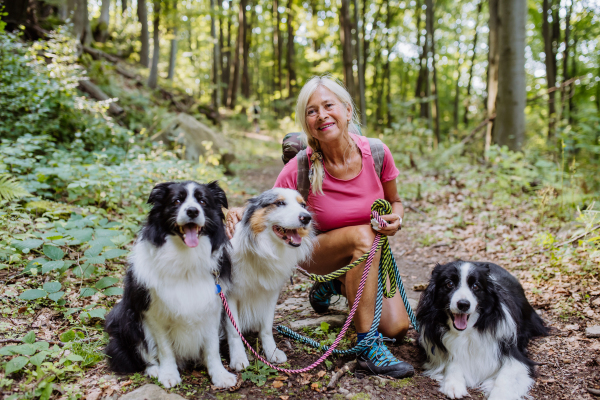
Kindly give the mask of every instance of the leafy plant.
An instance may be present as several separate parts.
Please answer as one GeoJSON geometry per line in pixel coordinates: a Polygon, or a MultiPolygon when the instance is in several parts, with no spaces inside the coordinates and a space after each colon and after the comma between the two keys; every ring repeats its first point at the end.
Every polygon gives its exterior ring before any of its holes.
{"type": "Polygon", "coordinates": [[[0,199],[11,200],[29,195],[29,192],[22,187],[15,178],[8,175],[4,175],[0,174],[0,199]]]}
{"type": "Polygon", "coordinates": [[[262,386],[266,383],[268,379],[277,375],[277,370],[272,368],[257,359],[254,364],[242,372],[241,376],[244,381],[249,380],[258,386],[262,386]]]}

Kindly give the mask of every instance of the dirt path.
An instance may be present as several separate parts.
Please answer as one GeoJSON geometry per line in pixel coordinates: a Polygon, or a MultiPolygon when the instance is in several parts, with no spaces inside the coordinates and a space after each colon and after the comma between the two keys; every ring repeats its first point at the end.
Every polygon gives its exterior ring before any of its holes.
{"type": "MultiPolygon", "coordinates": [[[[307,374],[289,377],[282,387],[275,389],[279,384],[268,381],[265,387],[270,385],[271,389],[259,388],[246,382],[239,393],[250,398],[259,397],[289,399],[331,398],[414,399],[444,399],[436,382],[422,375],[423,356],[416,343],[416,333],[412,328],[405,343],[388,346],[396,356],[413,364],[417,372],[414,378],[401,380],[390,380],[364,375],[359,372],[343,375],[333,390],[324,390],[333,371],[351,361],[351,357],[332,358],[333,364],[329,371],[322,366],[307,374]]],[[[537,369],[538,376],[531,394],[535,399],[594,399],[587,389],[600,389],[600,344],[597,339],[586,339],[582,334],[580,326],[567,320],[561,320],[554,314],[540,310],[540,314],[553,329],[549,337],[534,340],[530,346],[530,357],[541,365],[537,369]]],[[[436,263],[445,263],[456,258],[453,248],[444,243],[425,246],[416,240],[426,235],[433,222],[420,213],[407,209],[403,231],[389,240],[412,305],[418,301],[420,294],[414,287],[426,283],[436,263]]],[[[276,324],[284,324],[315,319],[322,316],[314,313],[308,302],[308,293],[311,283],[303,276],[297,276],[293,284],[288,285],[282,292],[276,316],[276,324]]],[[[260,191],[270,188],[281,168],[280,163],[272,163],[243,173],[241,178],[260,191]]],[[[291,341],[277,335],[280,346],[286,350],[290,364],[294,367],[306,366],[318,358],[318,354],[308,347],[291,341]]],[[[340,324],[347,313],[347,304],[342,300],[328,313],[331,320],[340,324]]],[[[314,325],[303,330],[318,339],[320,332],[314,325]]],[[[481,392],[472,389],[470,393],[473,399],[484,398],[481,392]]],[[[349,338],[355,343],[355,333],[350,333],[349,338]]],[[[497,253],[492,259],[502,259],[497,253]]]]}

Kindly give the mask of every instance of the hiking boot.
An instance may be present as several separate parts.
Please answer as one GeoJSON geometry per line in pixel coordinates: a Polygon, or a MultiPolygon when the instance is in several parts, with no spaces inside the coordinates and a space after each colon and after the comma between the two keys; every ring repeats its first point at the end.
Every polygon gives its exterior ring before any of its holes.
{"type": "Polygon", "coordinates": [[[309,293],[309,301],[315,312],[319,313],[323,313],[327,312],[330,305],[332,295],[339,295],[336,290],[334,286],[333,281],[328,281],[326,282],[316,282],[312,287],[309,293]]]}
{"type": "Polygon", "coordinates": [[[415,373],[413,366],[406,362],[397,359],[389,350],[384,343],[384,341],[394,341],[393,339],[385,338],[381,335],[367,340],[370,343],[364,343],[367,347],[362,350],[357,356],[357,363],[359,367],[375,375],[383,375],[395,378],[403,378],[411,376],[415,373]]]}

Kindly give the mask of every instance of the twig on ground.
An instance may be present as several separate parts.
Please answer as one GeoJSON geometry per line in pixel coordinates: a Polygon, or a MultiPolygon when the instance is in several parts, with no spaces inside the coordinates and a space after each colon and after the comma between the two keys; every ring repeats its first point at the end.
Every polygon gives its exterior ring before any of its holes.
{"type": "MultiPolygon", "coordinates": [[[[600,225],[598,225],[594,227],[589,231],[585,232],[573,238],[563,242],[556,245],[552,245],[552,248],[557,248],[574,242],[586,236],[592,232],[600,228],[600,225]]],[[[541,249],[531,253],[526,254],[522,256],[523,258],[524,259],[530,256],[544,252],[550,250],[549,248],[543,248],[541,249]]]]}
{"type": "MultiPolygon", "coordinates": [[[[41,340],[36,340],[36,342],[46,342],[53,345],[57,345],[61,347],[63,347],[68,343],[66,342],[59,341],[41,340]]],[[[0,339],[0,344],[5,343],[24,343],[23,340],[19,339],[0,339]]],[[[83,343],[98,340],[101,338],[87,338],[85,339],[75,340],[70,343],[83,343]]]]}
{"type": "Polygon", "coordinates": [[[356,361],[354,360],[347,363],[338,371],[332,376],[327,386],[328,390],[334,388],[336,383],[346,372],[353,371],[356,367],[356,361]]]}
{"type": "Polygon", "coordinates": [[[494,114],[488,118],[484,120],[465,137],[461,142],[462,146],[468,143],[475,135],[475,134],[488,124],[491,121],[495,119],[496,115],[497,114],[494,114]]]}
{"type": "Polygon", "coordinates": [[[408,205],[407,208],[422,215],[422,216],[427,217],[427,215],[423,212],[417,208],[411,205],[408,205]]]}
{"type": "Polygon", "coordinates": [[[600,390],[591,388],[589,387],[587,387],[587,391],[591,394],[595,396],[600,396],[600,390]]]}

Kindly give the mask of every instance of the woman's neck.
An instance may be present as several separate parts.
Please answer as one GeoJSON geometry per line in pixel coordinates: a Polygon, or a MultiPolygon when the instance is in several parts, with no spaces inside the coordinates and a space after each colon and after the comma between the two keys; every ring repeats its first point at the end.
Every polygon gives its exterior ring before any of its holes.
{"type": "Polygon", "coordinates": [[[355,146],[352,139],[349,134],[341,134],[338,139],[332,142],[329,142],[326,144],[321,143],[321,151],[323,154],[324,162],[331,165],[338,165],[345,164],[347,158],[352,154],[352,150],[354,150],[355,146]]]}

